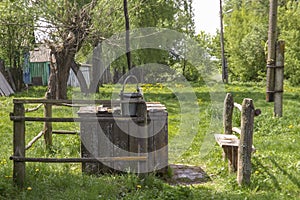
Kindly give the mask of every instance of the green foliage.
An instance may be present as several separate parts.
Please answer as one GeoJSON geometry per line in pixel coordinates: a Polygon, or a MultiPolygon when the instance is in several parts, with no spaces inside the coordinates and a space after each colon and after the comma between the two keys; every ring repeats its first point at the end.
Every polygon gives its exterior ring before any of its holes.
{"type": "MultiPolygon", "coordinates": [[[[268,14],[269,1],[232,0],[226,0],[224,7],[225,41],[225,46],[226,56],[228,59],[228,66],[232,80],[249,81],[259,81],[264,79],[266,69],[266,49],[265,49],[268,33],[268,14]]],[[[285,40],[285,78],[289,80],[294,85],[298,85],[300,82],[300,60],[299,47],[300,35],[298,26],[300,17],[299,1],[292,0],[278,1],[278,18],[277,22],[278,30],[278,40],[285,40]]]]}
{"type": "Polygon", "coordinates": [[[228,1],[225,6],[224,14],[225,34],[225,49],[228,60],[228,67],[230,71],[230,75],[233,80],[248,81],[259,81],[263,79],[262,75],[265,71],[265,56],[264,47],[267,40],[267,17],[268,11],[263,1],[248,1],[244,0],[242,1],[228,1]]]}
{"type": "Polygon", "coordinates": [[[290,81],[294,85],[300,85],[300,61],[299,46],[300,34],[298,26],[300,22],[300,7],[298,1],[288,1],[279,8],[279,39],[284,40],[285,42],[285,75],[290,81]]]}
{"type": "MultiPolygon", "coordinates": [[[[128,2],[128,8],[130,23],[130,28],[131,30],[150,27],[165,28],[171,29],[192,36],[194,35],[194,29],[193,14],[191,0],[185,0],[139,1],[136,0],[128,2]]],[[[110,39],[111,36],[125,31],[125,23],[123,9],[123,3],[121,0],[117,0],[107,4],[106,1],[99,1],[96,9],[94,9],[93,28],[91,31],[90,36],[85,43],[81,50],[77,55],[77,59],[86,63],[89,54],[90,55],[95,46],[104,39],[110,39]]],[[[168,52],[160,50],[158,45],[157,49],[141,49],[132,51],[131,54],[132,66],[140,66],[149,63],[158,63],[171,66],[176,69],[179,65],[173,66],[175,64],[180,64],[181,69],[183,69],[183,58],[176,59],[168,52]]],[[[122,75],[123,71],[122,70],[124,66],[127,66],[125,52],[125,48],[123,48],[124,53],[125,54],[113,62],[110,69],[112,73],[118,74],[122,75]]],[[[197,76],[197,74],[193,74],[187,78],[197,76]]],[[[114,52],[106,52],[104,53],[107,55],[114,52]]],[[[115,46],[119,49],[122,49],[117,45],[115,46]]],[[[171,39],[166,37],[164,40],[171,39]]],[[[111,45],[115,45],[113,41],[111,45]]]]}
{"type": "Polygon", "coordinates": [[[0,58],[5,60],[8,66],[15,67],[21,67],[22,65],[21,60],[23,56],[24,51],[29,49],[33,45],[34,39],[33,28],[34,18],[31,14],[32,10],[30,7],[23,6],[27,3],[24,1],[16,1],[14,2],[7,0],[0,2],[0,11],[1,15],[0,24],[0,58]]]}
{"type": "Polygon", "coordinates": [[[0,11],[1,15],[0,20],[0,59],[4,61],[5,67],[9,67],[13,78],[15,82],[16,89],[19,90],[21,89],[22,85],[21,86],[23,76],[22,71],[24,56],[25,52],[26,54],[34,44],[34,15],[32,15],[33,10],[32,7],[27,7],[28,1],[13,1],[5,0],[0,2],[0,11]]]}

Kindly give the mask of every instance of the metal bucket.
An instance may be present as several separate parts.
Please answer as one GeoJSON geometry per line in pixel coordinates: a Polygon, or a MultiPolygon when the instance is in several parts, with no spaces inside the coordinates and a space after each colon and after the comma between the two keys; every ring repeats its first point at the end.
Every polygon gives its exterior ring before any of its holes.
{"type": "Polygon", "coordinates": [[[138,81],[136,77],[132,75],[129,75],[124,81],[122,89],[120,93],[121,103],[121,112],[122,116],[136,116],[137,110],[137,103],[135,102],[130,102],[130,100],[137,99],[135,100],[143,99],[143,96],[141,88],[138,85],[138,81]],[[137,84],[136,91],[138,92],[128,93],[124,93],[125,86],[127,82],[130,78],[136,79],[135,80],[137,84]]]}

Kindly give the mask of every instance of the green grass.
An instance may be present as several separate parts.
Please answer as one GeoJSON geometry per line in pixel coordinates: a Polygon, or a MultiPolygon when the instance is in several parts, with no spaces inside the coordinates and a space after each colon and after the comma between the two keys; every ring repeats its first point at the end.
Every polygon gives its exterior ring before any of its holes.
{"type": "MultiPolygon", "coordinates": [[[[236,174],[228,174],[227,163],[222,160],[222,150],[210,138],[212,132],[220,132],[222,128],[220,113],[223,99],[212,107],[211,94],[224,97],[212,88],[193,83],[193,88],[200,109],[198,126],[191,129],[191,123],[186,123],[180,128],[180,117],[188,121],[192,117],[190,113],[180,109],[178,97],[186,107],[188,100],[173,94],[172,89],[175,93],[186,92],[182,85],[142,85],[146,101],[159,101],[166,105],[169,115],[169,140],[175,149],[184,146],[175,138],[179,135],[194,134],[193,139],[182,155],[176,155],[176,151],[170,151],[170,159],[174,162],[201,166],[210,177],[210,181],[201,184],[189,186],[173,186],[152,175],[142,178],[132,174],[114,175],[105,175],[100,177],[83,175],[79,164],[26,163],[26,187],[21,190],[14,187],[12,183],[12,163],[9,159],[13,149],[12,145],[13,125],[9,118],[9,114],[13,109],[12,98],[19,98],[44,97],[45,87],[33,87],[28,90],[10,97],[0,97],[0,199],[263,199],[300,199],[300,193],[300,122],[300,87],[295,88],[286,84],[284,96],[284,112],[282,118],[273,118],[273,103],[265,103],[265,86],[261,83],[250,83],[244,84],[232,83],[225,86],[225,92],[232,92],[236,102],[241,103],[244,98],[248,97],[254,100],[255,107],[262,109],[262,114],[255,118],[254,139],[254,144],[257,150],[252,158],[252,168],[251,185],[247,187],[239,187],[236,182],[236,174]],[[203,146],[207,148],[207,154],[203,154],[201,150],[203,146]],[[192,132],[198,128],[197,133],[192,132]]],[[[70,135],[66,136],[54,135],[53,140],[54,145],[51,151],[45,150],[44,140],[39,140],[31,149],[26,152],[27,156],[44,157],[80,157],[80,141],[78,136],[70,135]]],[[[43,124],[26,122],[26,143],[42,129],[43,124]]],[[[114,89],[111,85],[105,85],[95,98],[109,99],[114,89]]],[[[53,116],[73,116],[74,111],[69,108],[54,107],[53,116]]],[[[72,123],[54,123],[54,129],[73,130],[79,130],[79,125],[72,123]]],[[[235,126],[239,125],[239,113],[235,112],[234,122],[235,126]]],[[[30,113],[27,115],[42,115],[42,110],[35,113],[30,113]]],[[[76,92],[70,90],[69,97],[76,92]]],[[[29,105],[26,107],[33,107],[36,105],[29,105]]]]}

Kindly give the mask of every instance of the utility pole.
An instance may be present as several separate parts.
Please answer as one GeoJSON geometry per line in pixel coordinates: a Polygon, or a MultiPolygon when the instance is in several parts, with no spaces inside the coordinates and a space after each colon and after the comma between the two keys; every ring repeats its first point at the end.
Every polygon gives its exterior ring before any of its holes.
{"type": "Polygon", "coordinates": [[[220,37],[221,49],[221,53],[222,69],[222,79],[224,83],[228,83],[228,73],[227,64],[225,56],[224,44],[224,40],[223,23],[223,15],[222,0],[220,0],[220,37]]]}
{"type": "MultiPolygon", "coordinates": [[[[128,5],[127,7],[128,3],[127,0],[124,0],[123,3],[124,14],[125,20],[126,37],[126,52],[127,62],[128,72],[131,68],[131,60],[130,43],[130,26],[129,22],[128,5]]],[[[123,66],[123,75],[125,74],[125,70],[123,66]]]]}
{"type": "Polygon", "coordinates": [[[268,39],[268,47],[267,66],[267,70],[266,97],[266,101],[269,102],[274,102],[275,79],[276,57],[276,49],[277,31],[276,33],[277,25],[277,14],[278,0],[270,0],[269,22],[268,39]]]}

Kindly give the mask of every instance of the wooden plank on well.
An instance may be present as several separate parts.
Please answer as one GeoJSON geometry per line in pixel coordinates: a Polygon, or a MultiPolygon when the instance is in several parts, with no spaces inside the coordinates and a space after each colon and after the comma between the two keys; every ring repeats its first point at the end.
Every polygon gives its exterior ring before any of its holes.
{"type": "MultiPolygon", "coordinates": [[[[138,154],[139,150],[139,142],[138,137],[137,139],[139,133],[138,131],[137,124],[132,121],[129,121],[129,133],[128,131],[129,137],[129,149],[130,154],[138,154]]],[[[130,165],[130,172],[137,173],[139,172],[138,164],[137,160],[136,162],[132,162],[128,165],[130,165]]]]}
{"type": "Polygon", "coordinates": [[[154,150],[155,152],[154,143],[154,136],[153,138],[154,132],[154,123],[150,122],[153,121],[148,118],[147,122],[148,124],[147,123],[148,139],[148,170],[150,171],[154,171],[155,169],[155,155],[154,150]]]}
{"type": "MultiPolygon", "coordinates": [[[[128,121],[116,121],[113,126],[113,133],[114,155],[116,157],[129,156],[129,134],[128,136],[129,130],[129,125],[128,121]]],[[[130,163],[127,161],[117,161],[115,162],[114,163],[114,169],[120,171],[124,171],[129,170],[130,166],[130,163]]]]}
{"type": "Polygon", "coordinates": [[[157,168],[159,173],[166,173],[167,168],[168,164],[168,137],[168,128],[167,113],[165,112],[158,112],[154,113],[155,117],[153,117],[154,119],[154,140],[155,160],[155,165],[157,168]]]}
{"type": "MultiPolygon", "coordinates": [[[[113,157],[114,155],[113,135],[113,130],[114,122],[110,121],[111,122],[105,121],[103,121],[99,120],[99,130],[97,131],[98,137],[98,157],[100,158],[109,157],[113,157]]],[[[102,162],[102,164],[99,169],[101,173],[107,173],[113,171],[113,168],[114,166],[112,162],[102,162]]]]}
{"type": "MultiPolygon", "coordinates": [[[[92,143],[93,143],[93,132],[96,132],[96,128],[95,123],[91,123],[85,122],[87,123],[81,123],[80,126],[81,147],[81,157],[84,158],[93,158],[93,151],[94,151],[92,143]]],[[[97,164],[92,162],[85,162],[87,163],[82,163],[82,172],[89,174],[92,174],[97,172],[98,170],[97,164]]]]}

